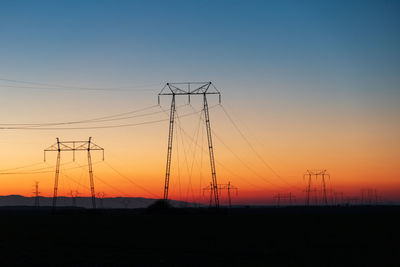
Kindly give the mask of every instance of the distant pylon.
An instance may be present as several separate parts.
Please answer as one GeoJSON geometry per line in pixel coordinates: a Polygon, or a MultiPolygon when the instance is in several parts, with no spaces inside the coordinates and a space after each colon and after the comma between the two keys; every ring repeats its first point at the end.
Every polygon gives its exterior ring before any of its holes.
{"type": "Polygon", "coordinates": [[[77,206],[77,203],[76,198],[78,197],[79,193],[77,190],[75,191],[70,191],[70,193],[72,201],[72,206],[75,207],[77,206]]]}
{"type": "Polygon", "coordinates": [[[295,201],[296,197],[290,192],[286,194],[279,193],[273,196],[273,201],[274,201],[276,206],[279,207],[281,204],[286,205],[292,205],[295,201]]]}
{"type": "Polygon", "coordinates": [[[210,185],[206,187],[203,188],[203,196],[205,192],[208,191],[210,192],[209,200],[209,204],[210,208],[212,206],[213,196],[213,189],[212,191],[213,187],[212,182],[210,182],[210,185]]]}
{"type": "Polygon", "coordinates": [[[308,184],[306,190],[306,206],[310,205],[311,199],[311,193],[315,191],[315,204],[318,204],[318,191],[322,197],[322,203],[325,205],[329,204],[328,203],[327,191],[326,182],[326,177],[330,178],[330,176],[327,172],[326,170],[307,170],[303,177],[308,179],[308,184]],[[319,183],[320,188],[319,191],[317,187],[312,187],[313,183],[314,184],[312,181],[313,176],[315,179],[315,184],[318,185],[318,180],[320,180],[320,185],[319,183]]]}
{"type": "MultiPolygon", "coordinates": [[[[230,209],[232,206],[232,202],[231,197],[232,199],[231,192],[231,191],[235,191],[237,196],[238,192],[238,188],[237,187],[232,185],[230,181],[226,184],[218,184],[217,187],[220,197],[222,195],[221,192],[222,190],[226,190],[227,191],[228,203],[230,209]]],[[[209,204],[210,208],[212,206],[213,198],[213,194],[214,192],[212,183],[210,183],[210,185],[206,187],[203,188],[203,194],[204,196],[204,192],[209,191],[210,193],[210,197],[209,204]]]]}
{"type": "Polygon", "coordinates": [[[347,196],[349,197],[345,197],[344,201],[346,205],[356,205],[360,203],[360,201],[359,197],[353,196],[347,196]]]}
{"type": "Polygon", "coordinates": [[[40,206],[39,199],[39,193],[40,195],[39,188],[39,182],[36,181],[35,184],[35,193],[34,191],[35,197],[35,207],[39,207],[40,206]]]}
{"type": "Polygon", "coordinates": [[[344,204],[344,193],[342,192],[338,192],[332,191],[332,203],[335,205],[340,205],[344,204]]]}
{"type": "Polygon", "coordinates": [[[236,194],[237,193],[237,189],[236,187],[232,187],[230,181],[229,181],[227,185],[227,189],[228,197],[229,208],[233,207],[232,206],[231,197],[231,191],[232,189],[236,190],[236,194]]]}
{"type": "Polygon", "coordinates": [[[57,137],[57,143],[44,150],[44,159],[46,162],[46,152],[51,152],[56,151],[57,153],[56,169],[55,174],[55,180],[53,198],[53,208],[57,207],[56,206],[57,200],[58,182],[60,167],[61,155],[61,151],[73,151],[73,160],[75,160],[75,151],[87,151],[88,163],[89,171],[90,185],[92,202],[92,206],[95,210],[96,206],[94,186],[93,171],[92,166],[91,151],[98,150],[103,152],[103,161],[104,159],[104,149],[99,146],[95,144],[91,141],[91,136],[88,141],[65,141],[61,142],[57,137]]]}
{"type": "Polygon", "coordinates": [[[104,205],[103,201],[105,196],[105,193],[103,192],[99,192],[98,191],[97,196],[100,202],[100,208],[104,209],[104,205]]]}
{"type": "Polygon", "coordinates": [[[122,204],[124,205],[125,209],[128,209],[130,203],[130,199],[124,198],[122,200],[122,204]]]}
{"type": "Polygon", "coordinates": [[[362,189],[361,192],[361,204],[366,205],[377,205],[379,201],[379,196],[376,189],[368,188],[366,189],[362,189]]]}

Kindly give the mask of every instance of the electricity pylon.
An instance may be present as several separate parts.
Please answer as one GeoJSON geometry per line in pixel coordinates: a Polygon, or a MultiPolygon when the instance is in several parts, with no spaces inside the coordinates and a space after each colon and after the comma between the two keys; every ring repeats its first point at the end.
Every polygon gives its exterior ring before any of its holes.
{"type": "Polygon", "coordinates": [[[130,199],[126,198],[123,198],[121,201],[124,206],[125,209],[128,209],[130,203],[130,199]]]}
{"type": "Polygon", "coordinates": [[[92,200],[92,206],[95,210],[96,207],[94,185],[93,172],[92,166],[91,151],[94,150],[98,150],[103,152],[103,161],[104,159],[104,149],[99,146],[95,144],[91,141],[91,136],[88,141],[65,141],[61,142],[58,137],[56,143],[44,150],[44,161],[46,161],[46,152],[51,152],[56,151],[57,153],[56,169],[55,174],[54,192],[53,195],[53,208],[56,208],[57,199],[58,183],[60,167],[61,155],[61,151],[73,151],[73,160],[75,160],[75,151],[87,151],[90,183],[91,194],[92,200]]]}
{"type": "MultiPolygon", "coordinates": [[[[231,195],[231,191],[235,191],[237,196],[238,194],[238,189],[235,185],[234,187],[229,181],[227,184],[218,184],[217,188],[220,196],[221,194],[221,190],[226,190],[227,192],[229,208],[233,207],[232,206],[231,195]]],[[[213,196],[213,194],[214,192],[212,183],[210,183],[210,185],[206,187],[203,188],[203,196],[205,191],[210,191],[210,201],[209,205],[212,206],[213,196]]]]}
{"type": "Polygon", "coordinates": [[[212,206],[213,198],[213,185],[211,181],[210,184],[210,185],[206,187],[203,188],[203,195],[204,197],[204,193],[207,191],[211,192],[210,193],[209,205],[210,207],[212,206]]]}
{"type": "MultiPolygon", "coordinates": [[[[306,206],[310,205],[310,197],[312,190],[313,192],[312,185],[312,178],[315,177],[316,183],[320,177],[321,181],[321,185],[320,183],[321,188],[322,200],[323,204],[327,205],[328,203],[326,184],[325,176],[326,177],[330,178],[330,176],[327,172],[326,170],[306,170],[308,171],[304,174],[304,178],[308,178],[308,184],[306,190],[306,206]]],[[[318,200],[316,195],[316,197],[316,203],[318,200]]],[[[316,190],[315,190],[316,193],[318,191],[316,190]]]]}
{"type": "Polygon", "coordinates": [[[375,204],[376,205],[378,204],[378,200],[379,198],[378,193],[376,189],[368,188],[366,189],[361,189],[361,204],[364,205],[371,205],[375,204]]]}
{"type": "Polygon", "coordinates": [[[273,196],[273,199],[277,206],[279,207],[282,203],[282,202],[287,205],[292,205],[296,198],[290,191],[288,194],[285,194],[279,193],[273,196]]]}
{"type": "Polygon", "coordinates": [[[78,197],[79,193],[76,189],[75,191],[70,191],[70,193],[72,200],[72,206],[75,207],[77,206],[76,198],[78,197]]]}
{"type": "Polygon", "coordinates": [[[236,196],[238,193],[238,188],[234,186],[230,183],[230,182],[229,180],[228,184],[221,184],[219,188],[219,190],[227,190],[228,197],[228,201],[229,207],[230,208],[232,207],[231,196],[231,190],[237,191],[236,192],[236,196]]]}
{"type": "Polygon", "coordinates": [[[104,205],[103,201],[105,196],[105,193],[103,192],[98,192],[97,195],[98,199],[99,197],[100,203],[100,208],[104,209],[104,205]]]}
{"type": "Polygon", "coordinates": [[[35,182],[35,193],[34,191],[35,197],[35,207],[39,207],[39,193],[40,195],[39,188],[39,182],[35,182]]]}
{"type": "Polygon", "coordinates": [[[332,198],[333,204],[338,205],[343,205],[344,203],[344,193],[342,192],[337,192],[333,191],[332,194],[332,198]]]}
{"type": "Polygon", "coordinates": [[[168,95],[172,96],[170,113],[170,117],[168,141],[167,158],[165,179],[164,188],[164,200],[167,201],[168,197],[170,175],[172,152],[172,147],[175,115],[176,109],[175,104],[176,96],[188,96],[189,104],[191,96],[199,95],[203,95],[203,111],[205,116],[205,120],[207,135],[211,170],[212,186],[215,207],[219,208],[219,199],[217,185],[217,181],[215,163],[212,139],[212,135],[210,121],[208,105],[207,99],[207,95],[214,94],[219,95],[219,102],[221,102],[221,94],[211,82],[188,82],[184,83],[167,83],[158,95],[158,101],[160,104],[160,96],[164,95],[168,95]]]}

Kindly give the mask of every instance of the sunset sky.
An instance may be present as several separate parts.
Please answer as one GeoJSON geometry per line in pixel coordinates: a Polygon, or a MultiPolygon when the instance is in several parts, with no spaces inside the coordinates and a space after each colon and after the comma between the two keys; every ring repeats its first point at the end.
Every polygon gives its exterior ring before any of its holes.
{"type": "MultiPolygon", "coordinates": [[[[124,196],[162,198],[164,184],[170,98],[164,95],[158,107],[157,96],[166,82],[212,81],[222,94],[222,103],[218,106],[218,97],[210,96],[209,101],[215,151],[217,178],[220,183],[230,182],[239,188],[238,196],[234,195],[234,204],[270,204],[275,194],[292,192],[302,202],[306,185],[303,175],[307,169],[325,169],[330,173],[329,188],[350,197],[360,197],[360,190],[368,188],[376,189],[385,201],[400,201],[400,48],[400,3],[396,1],[109,1],[4,1],[0,5],[0,195],[16,194],[32,196],[35,181],[39,181],[42,196],[52,196],[56,153],[49,153],[43,163],[43,150],[56,142],[56,136],[63,140],[86,140],[90,135],[94,142],[105,149],[105,162],[99,153],[93,152],[96,191],[103,191],[108,196],[124,196]],[[62,128],[154,123],[116,128],[82,129],[7,129],[27,124],[80,121],[134,111],[143,110],[123,116],[132,118],[74,125],[57,126],[62,128]]],[[[177,99],[179,120],[175,129],[170,198],[207,203],[209,195],[201,190],[211,182],[206,133],[199,114],[202,108],[201,98],[192,98],[191,107],[184,96],[177,99]]],[[[62,153],[60,195],[68,195],[71,190],[78,190],[83,197],[90,195],[86,153],[78,153],[74,163],[70,152],[62,153]]]]}

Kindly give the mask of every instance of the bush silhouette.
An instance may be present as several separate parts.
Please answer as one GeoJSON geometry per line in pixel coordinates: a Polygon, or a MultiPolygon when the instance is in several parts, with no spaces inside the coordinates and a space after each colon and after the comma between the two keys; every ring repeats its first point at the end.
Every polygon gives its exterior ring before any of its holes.
{"type": "Polygon", "coordinates": [[[157,200],[146,208],[149,210],[154,210],[152,211],[161,210],[169,209],[173,208],[171,204],[170,204],[168,200],[161,199],[157,200]]]}

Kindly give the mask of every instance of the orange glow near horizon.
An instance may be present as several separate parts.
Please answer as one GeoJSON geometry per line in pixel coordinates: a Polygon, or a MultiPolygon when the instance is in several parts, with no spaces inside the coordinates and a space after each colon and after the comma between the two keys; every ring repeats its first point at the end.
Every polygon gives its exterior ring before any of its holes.
{"type": "MultiPolygon", "coordinates": [[[[303,201],[306,184],[303,175],[307,169],[326,169],[332,178],[328,181],[328,189],[343,193],[347,196],[360,196],[360,190],[364,188],[375,188],[385,201],[396,201],[400,200],[396,193],[400,188],[397,169],[399,165],[398,154],[398,145],[386,146],[390,143],[397,144],[394,133],[377,132],[373,125],[366,124],[354,125],[344,116],[340,128],[335,120],[320,124],[313,121],[301,122],[308,117],[317,122],[320,115],[297,114],[298,120],[289,122],[287,117],[281,114],[277,117],[255,113],[251,121],[244,122],[248,111],[227,109],[235,115],[236,122],[259,155],[253,151],[225,116],[221,107],[214,106],[210,111],[216,160],[217,177],[220,184],[230,182],[239,189],[238,195],[232,194],[233,204],[271,204],[274,194],[292,192],[299,202],[303,201]]],[[[168,120],[155,124],[125,128],[75,131],[22,131],[4,132],[2,139],[0,195],[18,194],[32,197],[35,181],[40,181],[39,188],[42,196],[52,197],[53,190],[56,153],[48,153],[46,163],[42,162],[43,156],[43,149],[55,143],[55,137],[65,140],[86,140],[89,136],[93,136],[93,142],[105,149],[105,162],[101,162],[101,153],[92,152],[96,192],[105,192],[106,197],[128,196],[133,197],[161,198],[164,183],[168,125],[168,120]],[[11,169],[25,165],[29,167],[18,169],[11,169]]],[[[201,189],[210,184],[210,169],[204,124],[201,123],[199,115],[181,117],[175,128],[172,161],[170,191],[170,199],[208,203],[210,195],[201,189]]],[[[78,190],[81,197],[90,195],[86,152],[76,153],[76,161],[72,163],[72,153],[68,152],[62,153],[62,162],[59,189],[59,195],[68,196],[71,190],[78,190]]],[[[201,105],[195,103],[193,107],[183,107],[178,109],[178,115],[193,113],[193,108],[201,112],[201,105]]],[[[227,204],[226,192],[221,192],[221,202],[227,204]]],[[[160,113],[157,118],[168,119],[168,114],[160,113]]],[[[168,104],[164,103],[163,108],[168,110],[168,104]]]]}

